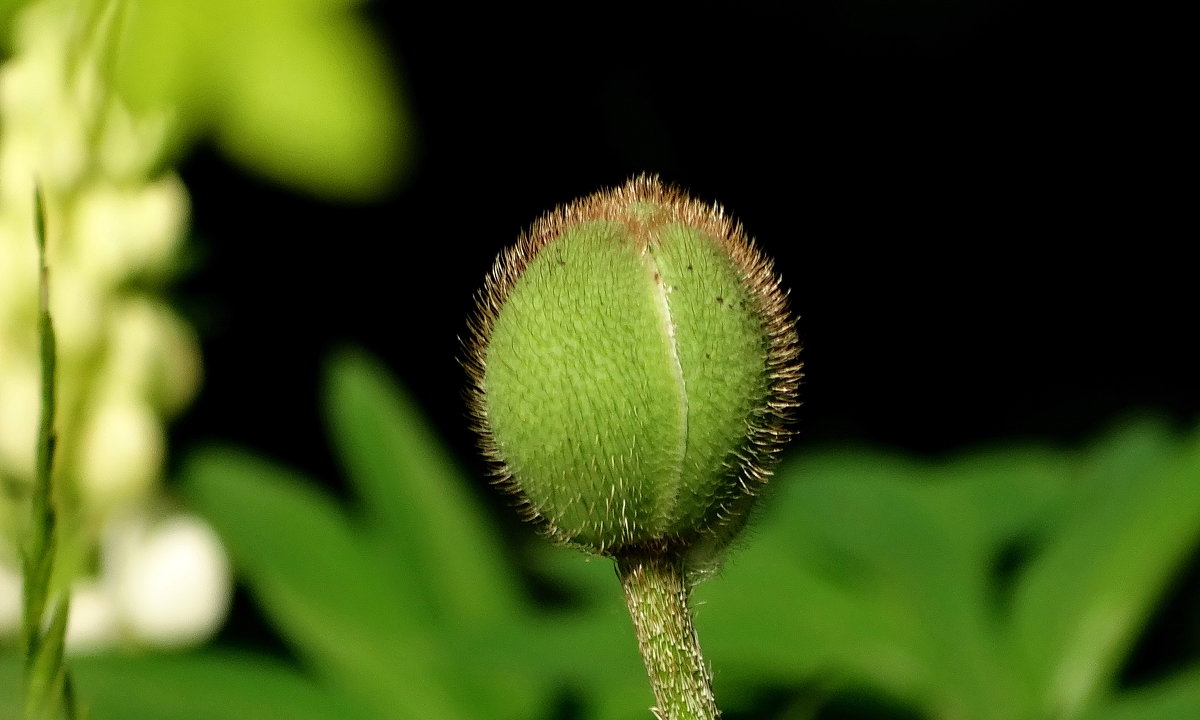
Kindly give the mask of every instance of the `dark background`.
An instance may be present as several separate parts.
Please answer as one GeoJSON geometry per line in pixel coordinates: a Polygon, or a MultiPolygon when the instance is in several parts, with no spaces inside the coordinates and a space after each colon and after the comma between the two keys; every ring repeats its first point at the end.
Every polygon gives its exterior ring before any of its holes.
{"type": "MultiPolygon", "coordinates": [[[[935,455],[988,442],[1035,439],[1074,447],[1132,412],[1160,413],[1183,428],[1200,419],[1195,333],[1194,226],[1184,215],[1185,160],[1183,102],[1196,85],[1182,82],[1182,24],[1139,4],[924,0],[905,3],[819,1],[755,12],[700,5],[663,12],[612,5],[558,16],[478,15],[454,4],[413,14],[399,4],[370,3],[365,10],[395,57],[412,114],[415,154],[405,185],[368,206],[324,203],[248,177],[203,148],[184,166],[203,261],[178,287],[179,302],[202,332],[207,378],[201,397],[174,429],[175,448],[216,441],[248,446],[339,486],[319,417],[317,389],[323,359],[344,343],[365,347],[385,359],[477,479],[483,476],[465,427],[458,342],[476,290],[498,251],[543,211],[639,172],[652,172],[732,211],[776,261],[798,314],[806,367],[799,447],[853,440],[935,455]]],[[[1152,673],[1200,649],[1200,563],[1193,563],[1160,615],[1129,673],[1152,673]]]]}

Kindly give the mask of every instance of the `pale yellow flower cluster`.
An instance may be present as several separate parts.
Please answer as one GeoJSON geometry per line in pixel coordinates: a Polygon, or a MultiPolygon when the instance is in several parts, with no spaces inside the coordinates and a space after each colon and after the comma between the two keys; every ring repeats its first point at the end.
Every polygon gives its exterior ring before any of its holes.
{"type": "Polygon", "coordinates": [[[201,371],[197,339],[192,330],[155,292],[169,277],[181,245],[189,209],[188,193],[178,176],[160,168],[169,117],[131,113],[106,83],[104,75],[116,4],[41,0],[24,9],[14,23],[14,54],[0,69],[0,640],[17,632],[20,584],[16,543],[32,476],[38,412],[39,362],[36,344],[37,268],[32,200],[35,177],[47,197],[51,302],[59,348],[56,478],[67,510],[65,561],[78,571],[68,640],[77,648],[106,646],[121,640],[168,645],[199,641],[213,632],[228,609],[229,565],[210,527],[170,506],[161,489],[165,450],[164,422],[185,407],[197,390],[201,371]]]}

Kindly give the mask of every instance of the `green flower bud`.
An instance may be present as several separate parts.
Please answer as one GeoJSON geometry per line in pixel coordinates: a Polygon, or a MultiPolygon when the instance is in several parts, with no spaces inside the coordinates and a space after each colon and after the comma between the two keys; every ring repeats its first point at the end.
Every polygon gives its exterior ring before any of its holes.
{"type": "Polygon", "coordinates": [[[785,298],[770,263],[720,207],[704,205],[650,177],[639,177],[618,188],[593,194],[547,214],[497,260],[482,289],[466,349],[471,412],[485,452],[502,487],[517,495],[529,518],[541,520],[552,537],[600,554],[688,548],[698,543],[722,545],[741,527],[756,492],[769,477],[772,458],[790,434],[787,428],[801,376],[796,335],[785,298]]]}

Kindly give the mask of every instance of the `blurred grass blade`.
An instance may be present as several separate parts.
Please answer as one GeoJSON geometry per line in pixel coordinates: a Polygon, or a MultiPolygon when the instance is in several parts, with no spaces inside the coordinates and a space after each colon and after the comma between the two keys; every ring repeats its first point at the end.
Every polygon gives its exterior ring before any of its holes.
{"type": "Polygon", "coordinates": [[[325,389],[325,409],[335,445],[348,476],[361,497],[362,510],[382,538],[388,554],[408,559],[404,580],[417,593],[422,593],[439,621],[452,626],[479,625],[512,619],[519,602],[511,561],[502,554],[502,542],[466,480],[409,397],[405,396],[378,362],[358,352],[345,352],[330,362],[325,389]]]}
{"type": "Polygon", "coordinates": [[[56,719],[65,710],[67,720],[74,720],[74,703],[64,703],[68,680],[63,657],[69,605],[69,590],[59,591],[53,585],[60,536],[59,519],[53,476],[55,449],[57,347],[49,303],[49,271],[46,260],[46,209],[41,187],[35,183],[33,196],[34,214],[34,232],[38,262],[38,307],[37,322],[40,370],[40,415],[35,450],[35,477],[31,490],[29,523],[22,549],[23,577],[21,643],[25,659],[22,694],[26,720],[56,719]],[[48,627],[44,627],[47,611],[53,607],[48,627]]]}
{"type": "Polygon", "coordinates": [[[442,678],[450,676],[445,657],[413,610],[414,598],[391,581],[391,573],[370,546],[364,545],[335,502],[315,490],[306,480],[251,456],[233,451],[211,451],[194,455],[184,468],[185,489],[193,504],[214,524],[256,595],[287,638],[336,681],[395,717],[466,720],[442,678]]]}
{"type": "Polygon", "coordinates": [[[1200,443],[1193,437],[1184,448],[1160,424],[1145,422],[1125,428],[1103,439],[1087,459],[1071,504],[1072,511],[1046,548],[1033,562],[1017,587],[1013,609],[1014,634],[1031,669],[1042,716],[1070,716],[1090,706],[1105,690],[1171,577],[1200,539],[1200,443]]]}

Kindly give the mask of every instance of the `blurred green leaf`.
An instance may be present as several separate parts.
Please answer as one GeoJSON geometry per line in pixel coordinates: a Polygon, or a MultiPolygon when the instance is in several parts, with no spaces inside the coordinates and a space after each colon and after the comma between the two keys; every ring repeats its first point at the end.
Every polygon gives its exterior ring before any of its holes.
{"type": "Polygon", "coordinates": [[[0,720],[21,720],[22,709],[18,700],[21,696],[21,676],[23,665],[23,660],[16,650],[8,647],[7,651],[0,651],[0,720]]]}
{"type": "Polygon", "coordinates": [[[229,653],[210,652],[196,655],[151,655],[125,658],[101,656],[73,661],[80,697],[86,697],[91,720],[241,720],[248,718],[286,718],[290,720],[373,720],[379,716],[338,695],[328,692],[298,673],[267,659],[229,653]]]}
{"type": "Polygon", "coordinates": [[[379,43],[346,0],[260,0],[250,3],[233,0],[208,0],[202,3],[137,0],[126,4],[120,50],[116,56],[115,81],[121,96],[141,111],[172,110],[178,145],[210,131],[230,157],[277,181],[324,196],[354,198],[374,196],[386,190],[407,162],[409,121],[399,94],[399,84],[379,43]]]}
{"type": "Polygon", "coordinates": [[[1183,448],[1160,423],[1141,422],[1102,439],[1084,461],[1069,515],[1023,576],[1015,598],[1013,625],[1031,670],[1040,701],[1041,716],[1072,715],[1089,706],[1105,690],[1169,580],[1200,539],[1200,443],[1193,437],[1183,448]]]}
{"type": "Polygon", "coordinates": [[[349,478],[360,495],[361,510],[382,539],[386,554],[408,558],[402,569],[410,576],[404,582],[422,594],[428,616],[447,627],[475,626],[513,619],[519,605],[516,575],[503,552],[503,544],[460,471],[413,404],[391,380],[384,367],[361,353],[345,352],[329,364],[325,389],[325,411],[332,436],[349,478]]]}
{"type": "MultiPolygon", "coordinates": [[[[1159,426],[1142,425],[1105,438],[1086,454],[1033,447],[992,448],[933,463],[860,448],[807,454],[784,462],[758,521],[715,580],[698,587],[694,599],[700,636],[714,670],[717,694],[730,709],[748,710],[765,688],[811,688],[820,698],[843,690],[867,692],[940,720],[1036,720],[1077,716],[1083,706],[1048,705],[1043,699],[1072,640],[1101,640],[1074,647],[1092,683],[1088,719],[1181,717],[1195,696],[1175,681],[1110,698],[1109,679],[1173,570],[1198,541],[1200,443],[1180,444],[1159,426]],[[1120,637],[1087,634],[1096,608],[1118,610],[1120,637]]],[[[356,493],[356,518],[302,479],[244,454],[221,452],[198,455],[187,467],[187,489],[220,530],[255,594],[289,639],[325,675],[386,717],[549,718],[553,698],[578,697],[580,718],[612,720],[638,716],[653,702],[611,564],[541,543],[518,557],[500,551],[494,529],[453,462],[410,401],[375,360],[353,352],[340,355],[329,365],[324,402],[334,444],[356,493]],[[560,594],[561,607],[535,609],[526,602],[517,578],[527,571],[560,594]]]]}
{"type": "Polygon", "coordinates": [[[305,479],[243,453],[219,450],[194,455],[184,468],[185,487],[194,504],[212,519],[256,596],[286,636],[307,657],[342,686],[382,708],[413,711],[420,717],[525,718],[555,690],[555,673],[528,673],[512,658],[530,643],[523,634],[496,633],[495,627],[525,628],[533,615],[519,593],[519,572],[504,554],[489,520],[451,459],[411,403],[374,359],[349,351],[330,363],[324,398],[334,444],[345,465],[361,518],[354,518],[305,479]]]}
{"type": "Polygon", "coordinates": [[[923,480],[938,482],[937,494],[945,497],[958,513],[961,531],[982,543],[981,552],[990,555],[1005,549],[1015,541],[1033,543],[1059,522],[1067,507],[1076,473],[1074,454],[1035,446],[976,448],[963,456],[925,465],[923,480]]]}
{"type": "Polygon", "coordinates": [[[549,676],[517,676],[512,670],[512,659],[497,652],[497,647],[481,647],[477,639],[498,624],[521,626],[529,614],[521,602],[517,570],[503,552],[503,542],[454,461],[414,405],[378,361],[361,352],[345,351],[332,359],[327,369],[324,396],[325,413],[334,445],[355,491],[366,528],[374,534],[382,562],[421,607],[415,609],[432,641],[454,649],[455,691],[470,694],[495,717],[524,712],[553,685],[549,676]]]}
{"type": "Polygon", "coordinates": [[[1182,456],[1162,428],[1143,424],[1102,440],[1088,456],[1030,448],[981,450],[947,462],[923,463],[863,450],[811,454],[790,459],[780,469],[772,498],[746,549],[733,553],[718,581],[697,588],[699,630],[716,672],[717,691],[727,697],[723,678],[733,687],[808,685],[867,688],[938,718],[1049,718],[1076,715],[1083,704],[1051,706],[1038,700],[1043,688],[1053,688],[1059,661],[1070,662],[1096,693],[1103,691],[1170,575],[1200,540],[1200,455],[1194,447],[1182,456]]]}
{"type": "Polygon", "coordinates": [[[4,59],[11,50],[11,27],[13,18],[18,10],[25,4],[27,0],[0,0],[0,59],[4,59]]]}
{"type": "Polygon", "coordinates": [[[1185,672],[1181,672],[1164,681],[1145,687],[1127,691],[1114,701],[1082,716],[1081,720],[1194,720],[1200,716],[1200,666],[1194,666],[1185,672]]]}
{"type": "Polygon", "coordinates": [[[441,649],[421,624],[411,593],[394,583],[379,557],[364,544],[335,503],[312,488],[306,480],[253,457],[232,451],[211,451],[193,456],[183,470],[185,487],[192,503],[212,521],[256,594],[287,638],[336,680],[400,718],[470,718],[442,682],[438,672],[449,668],[441,649]]]}
{"type": "Polygon", "coordinates": [[[733,668],[741,683],[768,678],[777,683],[811,682],[818,673],[846,685],[870,686],[890,697],[948,716],[1012,718],[1015,695],[986,595],[989,586],[983,555],[987,547],[982,528],[970,523],[970,505],[959,495],[944,493],[944,484],[931,469],[896,456],[859,451],[816,454],[788,463],[778,474],[777,491],[748,548],[733,555],[719,580],[698,589],[700,633],[715,667],[733,668]]]}
{"type": "MultiPolygon", "coordinates": [[[[245,720],[249,718],[286,718],[290,720],[376,720],[380,717],[321,687],[311,680],[275,661],[236,653],[210,651],[195,654],[99,655],[72,659],[72,673],[80,700],[90,720],[245,720]]],[[[20,660],[14,655],[0,656],[0,720],[19,720],[19,708],[15,702],[20,660]]]]}
{"type": "Polygon", "coordinates": [[[558,588],[566,596],[567,608],[542,612],[517,625],[499,629],[522,648],[518,661],[529,674],[554,678],[583,702],[583,716],[592,720],[624,720],[630,717],[650,717],[644,711],[654,702],[623,595],[611,559],[594,557],[535,538],[535,542],[529,549],[527,561],[536,576],[558,588]]]}

